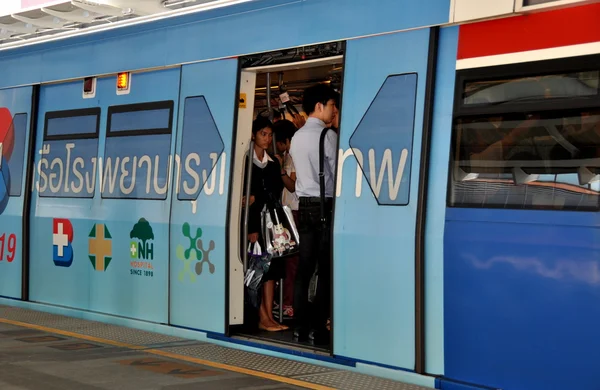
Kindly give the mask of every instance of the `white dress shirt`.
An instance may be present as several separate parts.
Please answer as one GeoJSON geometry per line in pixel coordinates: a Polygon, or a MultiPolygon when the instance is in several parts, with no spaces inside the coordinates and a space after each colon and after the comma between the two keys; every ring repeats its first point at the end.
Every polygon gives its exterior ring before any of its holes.
{"type": "MultiPolygon", "coordinates": [[[[292,210],[298,211],[299,201],[296,192],[291,192],[287,190],[284,185],[282,196],[282,205],[286,205],[290,207],[291,211],[292,210]]],[[[289,177],[291,174],[296,172],[292,157],[289,153],[286,153],[284,157],[283,169],[284,169],[289,177]]]]}
{"type": "MultiPolygon", "coordinates": [[[[292,139],[290,151],[296,171],[297,178],[295,183],[296,193],[298,197],[320,197],[319,170],[319,143],[321,132],[325,127],[325,123],[317,118],[309,117],[304,126],[296,132],[292,139]]],[[[334,177],[337,155],[337,134],[330,129],[325,136],[324,149],[325,156],[324,161],[325,196],[332,198],[334,193],[334,177]]]]}

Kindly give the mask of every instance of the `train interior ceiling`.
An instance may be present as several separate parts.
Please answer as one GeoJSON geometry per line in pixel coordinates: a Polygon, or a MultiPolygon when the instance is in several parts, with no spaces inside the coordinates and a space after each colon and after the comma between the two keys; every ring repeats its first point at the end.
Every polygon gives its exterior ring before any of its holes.
{"type": "MultiPolygon", "coordinates": [[[[240,94],[244,100],[240,100],[240,113],[238,117],[238,146],[242,137],[250,138],[251,121],[260,116],[271,117],[276,121],[280,119],[287,119],[292,121],[294,115],[300,115],[306,119],[307,115],[302,108],[302,99],[304,90],[309,87],[318,83],[324,83],[329,85],[341,94],[342,90],[343,66],[343,56],[339,55],[331,57],[291,63],[242,69],[242,80],[240,94]],[[243,82],[249,80],[254,87],[244,93],[243,82]],[[244,74],[252,76],[245,79],[244,74]],[[243,114],[242,110],[251,109],[243,114]]],[[[230,331],[231,335],[236,338],[262,343],[268,345],[282,345],[288,348],[304,350],[319,354],[328,354],[331,350],[330,345],[321,345],[315,342],[311,336],[307,342],[299,341],[294,338],[293,325],[293,311],[289,310],[290,302],[284,298],[284,290],[288,293],[294,290],[285,287],[287,282],[293,284],[290,274],[286,272],[286,280],[282,279],[276,282],[273,306],[273,316],[274,320],[290,328],[276,332],[257,329],[253,325],[231,326],[230,331]]],[[[247,245],[247,241],[241,237],[240,241],[243,251],[247,245]]],[[[244,214],[240,213],[240,222],[243,223],[244,214]]],[[[274,150],[268,150],[269,154],[273,154],[274,150]]],[[[243,149],[247,151],[247,146],[243,149]]]]}
{"type": "Polygon", "coordinates": [[[284,101],[289,95],[289,101],[299,114],[303,116],[302,103],[302,96],[304,89],[317,83],[328,83],[332,88],[341,91],[342,67],[341,61],[329,64],[298,68],[273,72],[267,70],[261,71],[257,74],[254,105],[254,116],[261,115],[268,115],[269,109],[267,95],[268,84],[266,80],[270,80],[271,107],[276,117],[279,112],[288,120],[291,116],[290,111],[286,106],[284,101]],[[287,93],[287,96],[282,99],[281,95],[287,93]]]}

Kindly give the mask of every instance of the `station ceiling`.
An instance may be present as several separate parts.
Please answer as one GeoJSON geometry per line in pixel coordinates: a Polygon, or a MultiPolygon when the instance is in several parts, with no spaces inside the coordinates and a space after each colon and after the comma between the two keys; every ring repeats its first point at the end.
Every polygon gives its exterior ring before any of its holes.
{"type": "Polygon", "coordinates": [[[0,7],[0,51],[33,44],[66,38],[72,36],[116,28],[128,25],[142,23],[164,18],[229,6],[254,0],[83,0],[61,1],[31,1],[32,6],[15,10],[0,7]],[[7,10],[14,11],[7,14],[7,10]]]}

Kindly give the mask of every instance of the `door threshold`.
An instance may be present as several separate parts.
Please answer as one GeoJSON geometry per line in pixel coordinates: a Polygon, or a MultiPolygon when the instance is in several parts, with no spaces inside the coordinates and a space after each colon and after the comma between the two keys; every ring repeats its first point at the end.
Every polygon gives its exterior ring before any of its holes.
{"type": "Polygon", "coordinates": [[[232,335],[233,340],[234,339],[246,341],[286,350],[292,350],[298,352],[309,353],[322,356],[331,357],[329,349],[322,347],[312,345],[308,343],[300,343],[292,341],[282,340],[278,338],[261,335],[257,335],[241,333],[240,334],[232,335]]]}
{"type": "Polygon", "coordinates": [[[345,365],[353,365],[343,359],[339,361],[332,355],[330,350],[308,344],[301,344],[291,341],[283,341],[263,336],[244,333],[236,333],[228,337],[219,335],[209,335],[209,338],[218,339],[228,342],[281,353],[340,364],[345,365]]]}

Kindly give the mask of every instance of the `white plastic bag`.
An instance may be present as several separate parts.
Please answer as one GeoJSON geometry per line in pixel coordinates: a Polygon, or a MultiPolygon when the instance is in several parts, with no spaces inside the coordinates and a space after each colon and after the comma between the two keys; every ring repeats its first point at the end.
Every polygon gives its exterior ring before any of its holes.
{"type": "Polygon", "coordinates": [[[299,252],[299,236],[291,210],[288,206],[279,206],[272,210],[267,209],[263,210],[262,217],[262,222],[263,234],[265,238],[266,250],[273,258],[283,257],[295,254],[299,252]]]}

